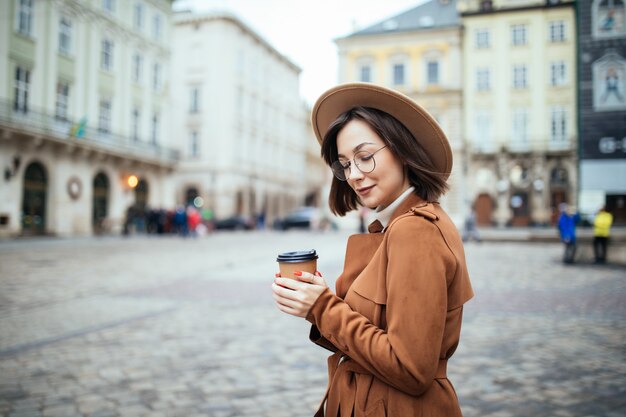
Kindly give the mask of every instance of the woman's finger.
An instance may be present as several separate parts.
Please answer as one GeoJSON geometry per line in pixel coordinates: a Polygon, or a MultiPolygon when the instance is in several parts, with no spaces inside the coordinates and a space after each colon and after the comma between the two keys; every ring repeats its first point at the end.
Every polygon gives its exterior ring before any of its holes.
{"type": "Polygon", "coordinates": [[[297,290],[301,288],[302,287],[302,283],[296,280],[288,278],[284,278],[277,277],[274,281],[275,283],[284,288],[286,288],[292,290],[297,290]]]}
{"type": "Polygon", "coordinates": [[[301,299],[301,295],[296,291],[291,289],[285,288],[286,287],[278,282],[273,283],[273,292],[278,296],[285,299],[297,301],[301,299]]]}
{"type": "Polygon", "coordinates": [[[279,310],[285,313],[295,316],[301,316],[300,312],[297,310],[287,306],[281,305],[283,304],[278,303],[277,306],[279,310]]]}
{"type": "Polygon", "coordinates": [[[323,286],[327,287],[328,286],[326,282],[319,272],[320,271],[316,271],[315,275],[308,273],[303,272],[301,277],[298,277],[299,281],[306,282],[311,284],[323,286]]]}
{"type": "Polygon", "coordinates": [[[285,307],[291,308],[291,309],[299,311],[302,307],[302,303],[298,301],[285,298],[281,297],[275,293],[274,292],[273,297],[276,303],[285,307]]]}
{"type": "Polygon", "coordinates": [[[302,271],[303,272],[297,272],[293,274],[295,275],[297,280],[304,282],[313,283],[316,277],[312,274],[311,273],[302,271]]]}

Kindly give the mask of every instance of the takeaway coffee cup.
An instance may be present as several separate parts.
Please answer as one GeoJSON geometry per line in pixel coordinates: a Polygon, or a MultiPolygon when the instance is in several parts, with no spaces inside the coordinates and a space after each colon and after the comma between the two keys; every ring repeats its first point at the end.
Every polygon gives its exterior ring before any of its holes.
{"type": "Polygon", "coordinates": [[[309,272],[313,274],[317,271],[317,262],[318,256],[315,250],[302,251],[280,253],[277,258],[279,265],[281,277],[295,278],[293,273],[296,271],[300,271],[309,272]]]}

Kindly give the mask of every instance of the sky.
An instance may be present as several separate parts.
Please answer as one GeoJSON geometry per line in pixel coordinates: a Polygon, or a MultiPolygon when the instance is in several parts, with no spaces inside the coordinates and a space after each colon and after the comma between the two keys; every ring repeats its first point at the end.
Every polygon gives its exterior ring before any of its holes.
{"type": "Polygon", "coordinates": [[[236,15],[259,35],[267,41],[280,53],[288,58],[302,69],[300,76],[300,95],[311,106],[320,94],[337,83],[338,63],[337,50],[334,40],[398,14],[421,4],[426,0],[177,0],[174,6],[177,10],[182,9],[190,9],[199,13],[213,11],[230,11],[236,15]]]}

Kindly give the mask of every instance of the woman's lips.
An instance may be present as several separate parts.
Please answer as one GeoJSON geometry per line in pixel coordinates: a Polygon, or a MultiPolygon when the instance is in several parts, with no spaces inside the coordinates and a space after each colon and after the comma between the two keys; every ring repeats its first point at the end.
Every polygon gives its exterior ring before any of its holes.
{"type": "Polygon", "coordinates": [[[367,195],[374,187],[374,185],[371,186],[359,188],[356,190],[359,195],[367,195]]]}

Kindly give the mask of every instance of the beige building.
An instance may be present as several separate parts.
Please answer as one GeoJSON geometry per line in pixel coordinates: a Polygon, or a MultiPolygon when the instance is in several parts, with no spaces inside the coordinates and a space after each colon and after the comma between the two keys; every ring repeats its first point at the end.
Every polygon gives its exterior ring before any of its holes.
{"type": "Polygon", "coordinates": [[[458,8],[461,13],[464,30],[464,95],[463,134],[468,144],[469,196],[476,210],[479,225],[544,225],[554,222],[560,202],[576,203],[577,199],[577,133],[576,24],[573,0],[542,1],[535,0],[499,1],[459,0],[458,8]]]}
{"type": "Polygon", "coordinates": [[[182,159],[174,178],[178,202],[189,201],[197,196],[201,197],[205,205],[214,211],[217,218],[224,218],[235,214],[251,216],[265,213],[268,222],[309,201],[319,203],[319,188],[305,185],[320,183],[313,159],[306,156],[313,140],[309,120],[309,111],[299,94],[299,80],[300,68],[280,53],[248,26],[235,16],[228,13],[202,14],[181,13],[176,15],[173,37],[173,108],[174,140],[182,146],[182,159]],[[307,169],[308,163],[313,165],[313,169],[307,169]]]}
{"type": "Polygon", "coordinates": [[[0,236],[27,234],[83,235],[106,231],[119,231],[123,228],[127,209],[133,205],[138,208],[168,206],[174,203],[169,177],[179,156],[173,146],[169,122],[170,104],[168,97],[169,84],[171,0],[114,1],[110,0],[58,1],[7,0],[0,2],[0,13],[4,22],[0,30],[0,79],[0,202],[0,236]]]}
{"type": "Polygon", "coordinates": [[[442,200],[442,204],[456,223],[461,224],[464,214],[464,150],[461,126],[462,108],[461,29],[455,0],[431,0],[417,7],[336,40],[339,54],[339,82],[360,81],[371,82],[393,88],[411,97],[430,112],[438,121],[449,138],[454,154],[454,165],[450,180],[451,189],[442,200]]]}

